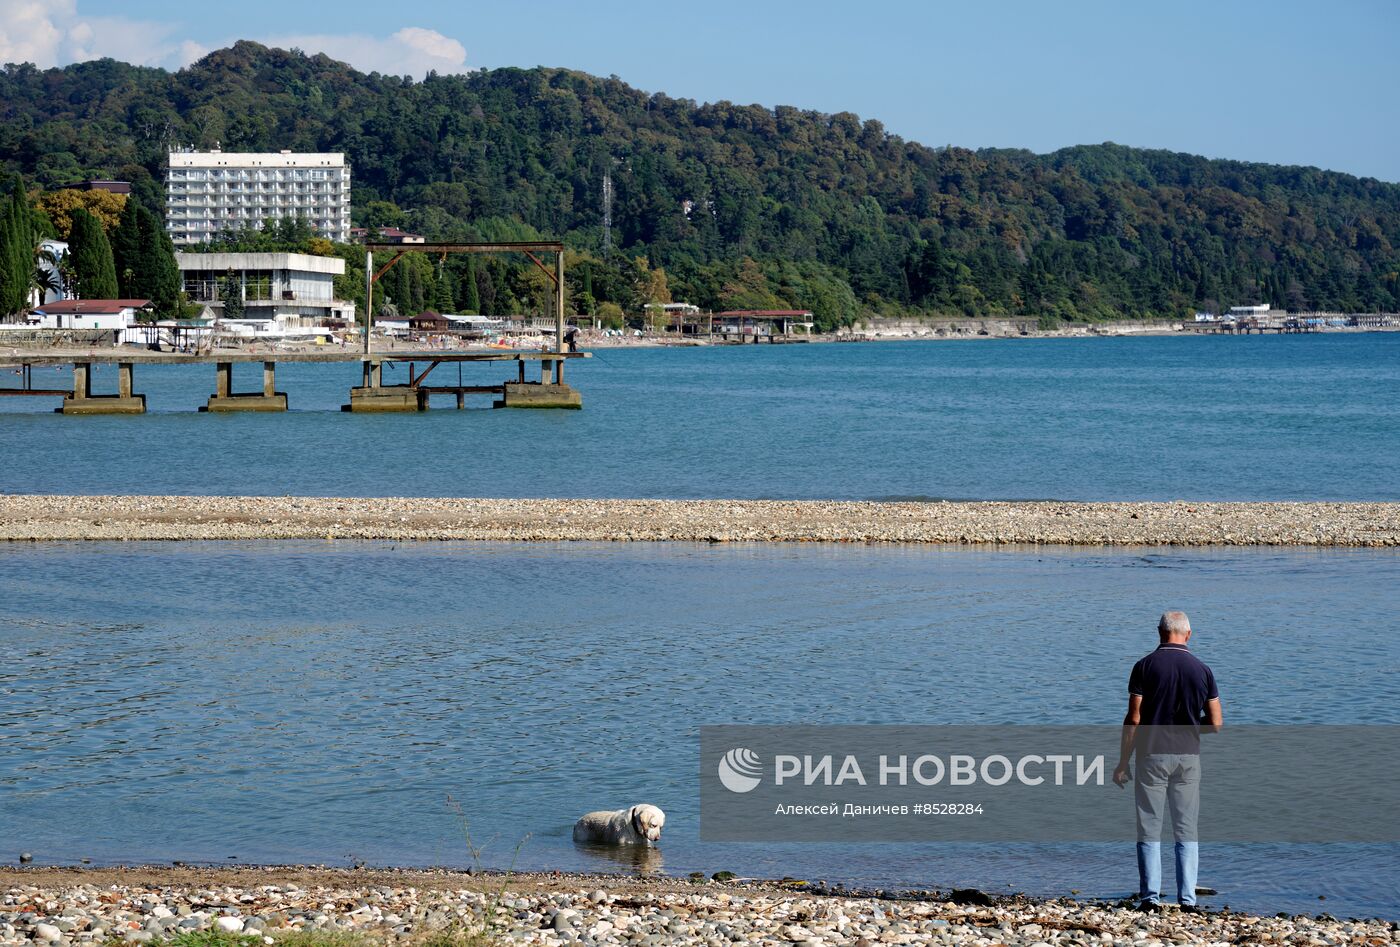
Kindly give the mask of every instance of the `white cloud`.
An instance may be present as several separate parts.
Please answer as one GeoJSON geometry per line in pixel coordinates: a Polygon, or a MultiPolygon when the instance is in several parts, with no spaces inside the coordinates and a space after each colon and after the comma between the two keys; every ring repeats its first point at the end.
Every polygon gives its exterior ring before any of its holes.
{"type": "Polygon", "coordinates": [[[58,0],[54,2],[33,2],[29,0],[0,0],[0,62],[33,62],[40,66],[54,65],[59,60],[59,50],[66,32],[56,21],[72,17],[74,10],[73,0],[58,0]]]}
{"type": "MultiPolygon", "coordinates": [[[[75,0],[0,0],[0,63],[29,62],[45,67],[108,57],[138,65],[178,68],[193,62],[210,52],[210,46],[177,34],[178,24],[139,20],[118,16],[82,16],[75,0]]],[[[309,53],[322,52],[364,71],[421,77],[431,69],[443,74],[468,72],[466,50],[460,42],[431,29],[415,26],[402,28],[386,38],[362,34],[312,34],[250,37],[271,46],[301,49],[309,53]]]]}
{"type": "Polygon", "coordinates": [[[41,68],[108,57],[138,65],[185,65],[186,44],[173,38],[176,28],[173,24],[136,20],[118,16],[83,17],[78,12],[75,0],[0,0],[0,62],[32,62],[41,68]]]}
{"type": "Polygon", "coordinates": [[[394,75],[411,75],[421,78],[431,69],[443,74],[467,72],[467,51],[461,43],[436,31],[420,27],[406,27],[385,38],[361,34],[318,34],[273,36],[260,41],[269,45],[285,48],[298,48],[310,53],[322,52],[364,71],[374,71],[394,75]]]}

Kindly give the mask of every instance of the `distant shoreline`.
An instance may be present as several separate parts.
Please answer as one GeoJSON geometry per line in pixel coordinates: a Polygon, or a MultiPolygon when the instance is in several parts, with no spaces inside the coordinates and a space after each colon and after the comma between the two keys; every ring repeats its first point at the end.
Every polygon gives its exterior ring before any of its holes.
{"type": "Polygon", "coordinates": [[[831,501],[400,498],[10,495],[0,495],[0,541],[394,540],[399,541],[811,543],[1012,545],[1400,547],[1400,503],[1004,502],[841,502],[831,501]]]}
{"type": "MultiPolygon", "coordinates": [[[[1087,339],[1155,337],[1196,337],[1206,335],[1170,325],[1126,322],[1074,325],[1052,330],[1023,329],[1010,321],[967,319],[914,324],[881,325],[810,336],[793,335],[798,344],[823,344],[885,342],[945,342],[1020,339],[1087,339]]],[[[590,331],[580,335],[578,345],[581,351],[629,348],[721,348],[741,346],[735,341],[680,337],[670,335],[608,336],[590,331]]],[[[0,335],[0,369],[13,368],[24,362],[27,356],[50,360],[67,356],[110,355],[122,347],[28,347],[6,346],[0,335]]],[[[344,356],[344,361],[357,361],[358,346],[283,344],[275,347],[260,345],[215,351],[233,355],[307,353],[344,356]]],[[[435,349],[426,348],[424,343],[387,342],[374,340],[374,354],[433,353],[508,351],[487,346],[435,349]]],[[[1400,326],[1377,327],[1330,327],[1313,334],[1318,336],[1400,332],[1400,326]]],[[[140,362],[147,350],[130,347],[131,361],[140,362]]],[[[749,336],[744,344],[754,344],[749,336]]]]}

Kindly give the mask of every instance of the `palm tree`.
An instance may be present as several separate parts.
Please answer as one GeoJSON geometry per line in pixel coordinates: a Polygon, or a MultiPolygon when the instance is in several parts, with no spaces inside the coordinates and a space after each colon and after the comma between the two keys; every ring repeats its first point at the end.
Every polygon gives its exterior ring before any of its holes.
{"type": "Polygon", "coordinates": [[[41,306],[47,300],[48,294],[60,295],[64,284],[59,274],[60,255],[50,248],[41,246],[35,250],[35,264],[31,276],[31,288],[38,291],[38,302],[41,306]]]}

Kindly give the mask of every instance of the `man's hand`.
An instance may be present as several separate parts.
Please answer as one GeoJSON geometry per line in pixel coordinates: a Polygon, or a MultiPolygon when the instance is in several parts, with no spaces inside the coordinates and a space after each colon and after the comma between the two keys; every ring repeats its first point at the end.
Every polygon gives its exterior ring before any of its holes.
{"type": "Polygon", "coordinates": [[[1113,782],[1121,788],[1132,779],[1129,763],[1135,751],[1136,736],[1141,717],[1142,695],[1130,693],[1127,711],[1124,718],[1120,742],[1120,761],[1116,767],[1113,776],[1113,782]]]}

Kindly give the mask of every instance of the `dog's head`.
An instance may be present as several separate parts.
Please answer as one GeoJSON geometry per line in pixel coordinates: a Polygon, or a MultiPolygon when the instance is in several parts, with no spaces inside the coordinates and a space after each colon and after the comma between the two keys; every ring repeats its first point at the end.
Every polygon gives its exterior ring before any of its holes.
{"type": "Polygon", "coordinates": [[[631,825],[638,835],[650,842],[659,841],[665,821],[665,813],[659,808],[651,804],[634,805],[630,811],[630,817],[631,825]]]}

